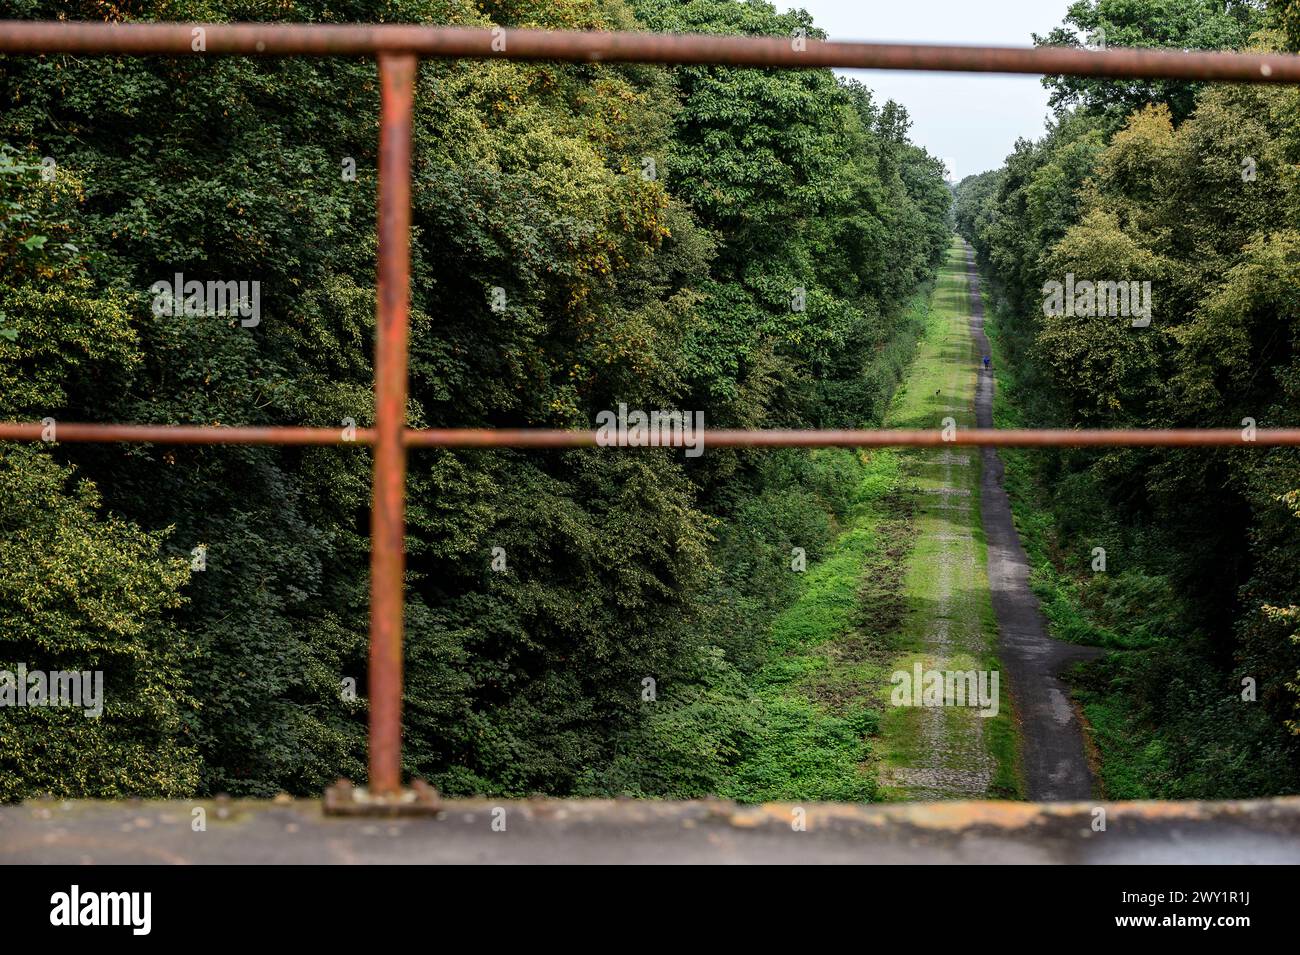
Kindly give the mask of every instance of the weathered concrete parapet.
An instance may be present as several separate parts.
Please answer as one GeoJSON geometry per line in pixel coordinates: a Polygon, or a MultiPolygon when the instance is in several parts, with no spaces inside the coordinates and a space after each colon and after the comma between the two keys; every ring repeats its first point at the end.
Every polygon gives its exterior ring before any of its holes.
{"type": "Polygon", "coordinates": [[[1237,802],[1079,802],[1075,803],[947,802],[860,805],[815,803],[743,806],[719,800],[676,802],[640,800],[446,800],[435,816],[385,818],[325,816],[319,801],[280,799],[266,801],[225,800],[148,802],[39,801],[0,808],[0,863],[542,863],[546,862],[743,863],[1300,863],[1300,797],[1237,802]]]}

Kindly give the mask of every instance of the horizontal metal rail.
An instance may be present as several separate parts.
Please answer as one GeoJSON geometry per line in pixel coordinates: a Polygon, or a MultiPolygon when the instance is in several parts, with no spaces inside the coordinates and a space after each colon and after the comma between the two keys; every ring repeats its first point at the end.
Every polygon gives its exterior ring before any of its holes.
{"type": "Polygon", "coordinates": [[[103,23],[0,21],[0,53],[46,54],[51,53],[153,55],[297,55],[320,56],[404,53],[426,58],[455,58],[721,65],[794,68],[852,68],[915,71],[941,71],[1279,83],[1300,83],[1300,58],[1293,55],[1122,48],[1091,50],[1069,47],[1007,47],[823,41],[792,37],[596,32],[406,25],[243,23],[235,24],[103,23]]]}
{"type": "Polygon", "coordinates": [[[356,429],[354,440],[337,428],[290,427],[275,426],[260,427],[73,423],[58,423],[54,425],[23,423],[0,423],[0,440],[63,442],[153,443],[175,445],[326,445],[351,443],[370,444],[375,440],[372,429],[356,429]]]}
{"type": "MultiPolygon", "coordinates": [[[[947,433],[939,429],[840,429],[758,430],[702,429],[692,434],[689,445],[681,436],[652,444],[623,442],[620,447],[776,448],[781,447],[936,447],[948,445],[1019,447],[1073,447],[1096,446],[1157,447],[1300,446],[1300,429],[963,429],[947,433]]],[[[61,423],[51,427],[36,423],[0,423],[0,440],[21,441],[139,443],[178,445],[276,445],[319,446],[375,443],[375,430],[361,428],[348,432],[335,428],[305,427],[260,427],[61,423]]],[[[401,443],[408,448],[496,448],[533,449],[617,446],[603,440],[598,431],[534,428],[405,429],[401,433],[401,443]]]]}

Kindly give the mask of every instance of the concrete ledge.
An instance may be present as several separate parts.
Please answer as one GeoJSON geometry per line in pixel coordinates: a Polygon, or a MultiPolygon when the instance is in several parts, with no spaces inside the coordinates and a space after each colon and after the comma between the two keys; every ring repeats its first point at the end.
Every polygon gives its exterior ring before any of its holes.
{"type": "Polygon", "coordinates": [[[326,817],[318,801],[281,798],[268,801],[43,801],[0,807],[0,864],[436,863],[1082,863],[1239,864],[1300,862],[1300,797],[1234,802],[1023,803],[1007,802],[944,802],[867,805],[814,803],[741,806],[724,801],[554,800],[450,800],[435,817],[383,819],[326,817]],[[1104,810],[1105,830],[1093,829],[1098,810],[1104,810]]]}

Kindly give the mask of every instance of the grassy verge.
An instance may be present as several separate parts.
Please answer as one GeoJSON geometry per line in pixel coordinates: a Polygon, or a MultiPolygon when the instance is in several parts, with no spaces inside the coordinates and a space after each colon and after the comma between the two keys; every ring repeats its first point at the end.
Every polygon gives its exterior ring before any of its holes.
{"type": "MultiPolygon", "coordinates": [[[[737,748],[739,757],[719,793],[741,801],[820,800],[871,801],[881,798],[873,769],[875,737],[883,714],[878,687],[888,678],[882,668],[902,610],[901,567],[912,533],[907,501],[899,494],[903,479],[896,454],[825,449],[809,452],[811,467],[852,489],[851,502],[828,549],[800,573],[790,602],[770,622],[759,665],[747,681],[751,691],[749,732],[737,748]]],[[[890,392],[902,382],[919,344],[933,323],[932,289],[920,291],[901,314],[894,334],[868,375],[890,392]]]]}
{"type": "MultiPolygon", "coordinates": [[[[1007,687],[1000,687],[999,715],[987,719],[948,707],[940,719],[953,738],[938,746],[924,734],[920,710],[890,706],[890,674],[918,659],[952,668],[996,670],[996,626],[985,576],[986,548],[978,506],[978,456],[945,470],[945,485],[968,509],[949,515],[925,517],[926,489],[936,485],[937,472],[927,473],[924,454],[889,450],[870,452],[825,451],[816,454],[852,456],[856,489],[841,532],[823,558],[807,568],[793,601],[771,624],[765,659],[753,677],[756,729],[722,795],[744,801],[814,799],[865,801],[913,796],[891,783],[890,772],[938,757],[955,761],[939,771],[964,771],[972,762],[989,768],[987,795],[1015,798],[1021,791],[1016,768],[1017,745],[1007,687]],[[925,651],[940,611],[971,633],[962,653],[940,660],[925,651]],[[929,567],[951,558],[955,547],[961,559],[941,596],[929,567]]],[[[897,427],[937,427],[935,391],[963,425],[973,424],[974,365],[967,325],[969,314],[961,262],[954,252],[927,300],[912,304],[915,357],[893,399],[887,421],[897,427]]]]}
{"type": "MultiPolygon", "coordinates": [[[[997,628],[986,577],[987,549],[979,505],[980,457],[976,452],[896,451],[908,475],[907,485],[919,502],[916,542],[908,559],[904,586],[909,607],[898,636],[898,654],[889,669],[908,671],[919,661],[925,669],[998,671],[997,628]]],[[[958,706],[937,711],[905,707],[889,707],[880,743],[882,776],[890,799],[969,795],[1015,798],[1022,792],[1018,771],[1018,749],[1008,685],[1000,681],[998,715],[984,718],[958,706]],[[940,783],[928,787],[925,780],[937,778],[940,783]]],[[[969,333],[970,307],[961,245],[954,243],[934,296],[933,319],[905,386],[897,395],[888,419],[893,428],[936,428],[949,415],[963,428],[973,426],[977,357],[969,333]]]]}
{"type": "MultiPolygon", "coordinates": [[[[996,628],[985,577],[986,551],[978,505],[979,456],[967,456],[955,474],[931,471],[910,451],[821,449],[770,455],[757,494],[743,499],[722,524],[713,559],[725,572],[722,583],[708,595],[703,623],[713,642],[689,671],[668,676],[666,693],[647,708],[647,720],[623,742],[613,766],[598,779],[582,780],[579,791],[685,798],[716,794],[744,802],[916,798],[883,778],[894,768],[938,753],[955,764],[942,770],[965,770],[968,754],[982,767],[987,784],[978,795],[1016,797],[1020,790],[1016,770],[1016,740],[1007,688],[1001,685],[999,716],[982,720],[968,710],[941,716],[967,749],[919,733],[917,707],[905,716],[890,701],[891,673],[923,654],[939,608],[926,563],[951,546],[948,536],[961,537],[961,569],[948,584],[949,606],[942,616],[973,635],[950,668],[996,670],[996,628]],[[964,492],[959,514],[923,519],[924,510],[947,498],[926,494],[933,486],[964,492]]],[[[938,427],[933,396],[936,374],[962,425],[972,424],[974,368],[963,267],[954,253],[933,288],[921,291],[897,319],[889,341],[865,376],[884,399],[872,415],[898,427],[938,427]]]]}
{"type": "Polygon", "coordinates": [[[889,615],[897,613],[897,557],[906,547],[908,523],[899,516],[898,490],[900,478],[897,459],[890,454],[855,454],[861,473],[847,526],[825,559],[808,568],[796,601],[777,617],[771,629],[769,657],[754,678],[755,697],[762,713],[761,730],[723,795],[746,801],[795,799],[869,801],[878,798],[877,784],[870,770],[871,738],[879,731],[880,709],[876,688],[884,678],[882,642],[889,637],[889,615]]]}

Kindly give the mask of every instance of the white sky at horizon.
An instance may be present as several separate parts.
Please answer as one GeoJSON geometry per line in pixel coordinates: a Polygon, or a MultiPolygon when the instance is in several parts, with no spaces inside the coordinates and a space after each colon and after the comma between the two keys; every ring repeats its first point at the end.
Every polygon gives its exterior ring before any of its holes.
{"type": "MultiPolygon", "coordinates": [[[[836,71],[858,79],[874,91],[879,102],[892,98],[907,108],[913,122],[911,140],[948,164],[953,180],[1001,166],[1019,137],[1039,138],[1049,113],[1047,92],[1037,76],[1018,76],[853,70],[836,71]]],[[[804,8],[831,40],[900,41],[1011,46],[1032,46],[1032,33],[1044,34],[1061,24],[1071,0],[811,0],[769,0],[780,10],[804,8]]]]}

